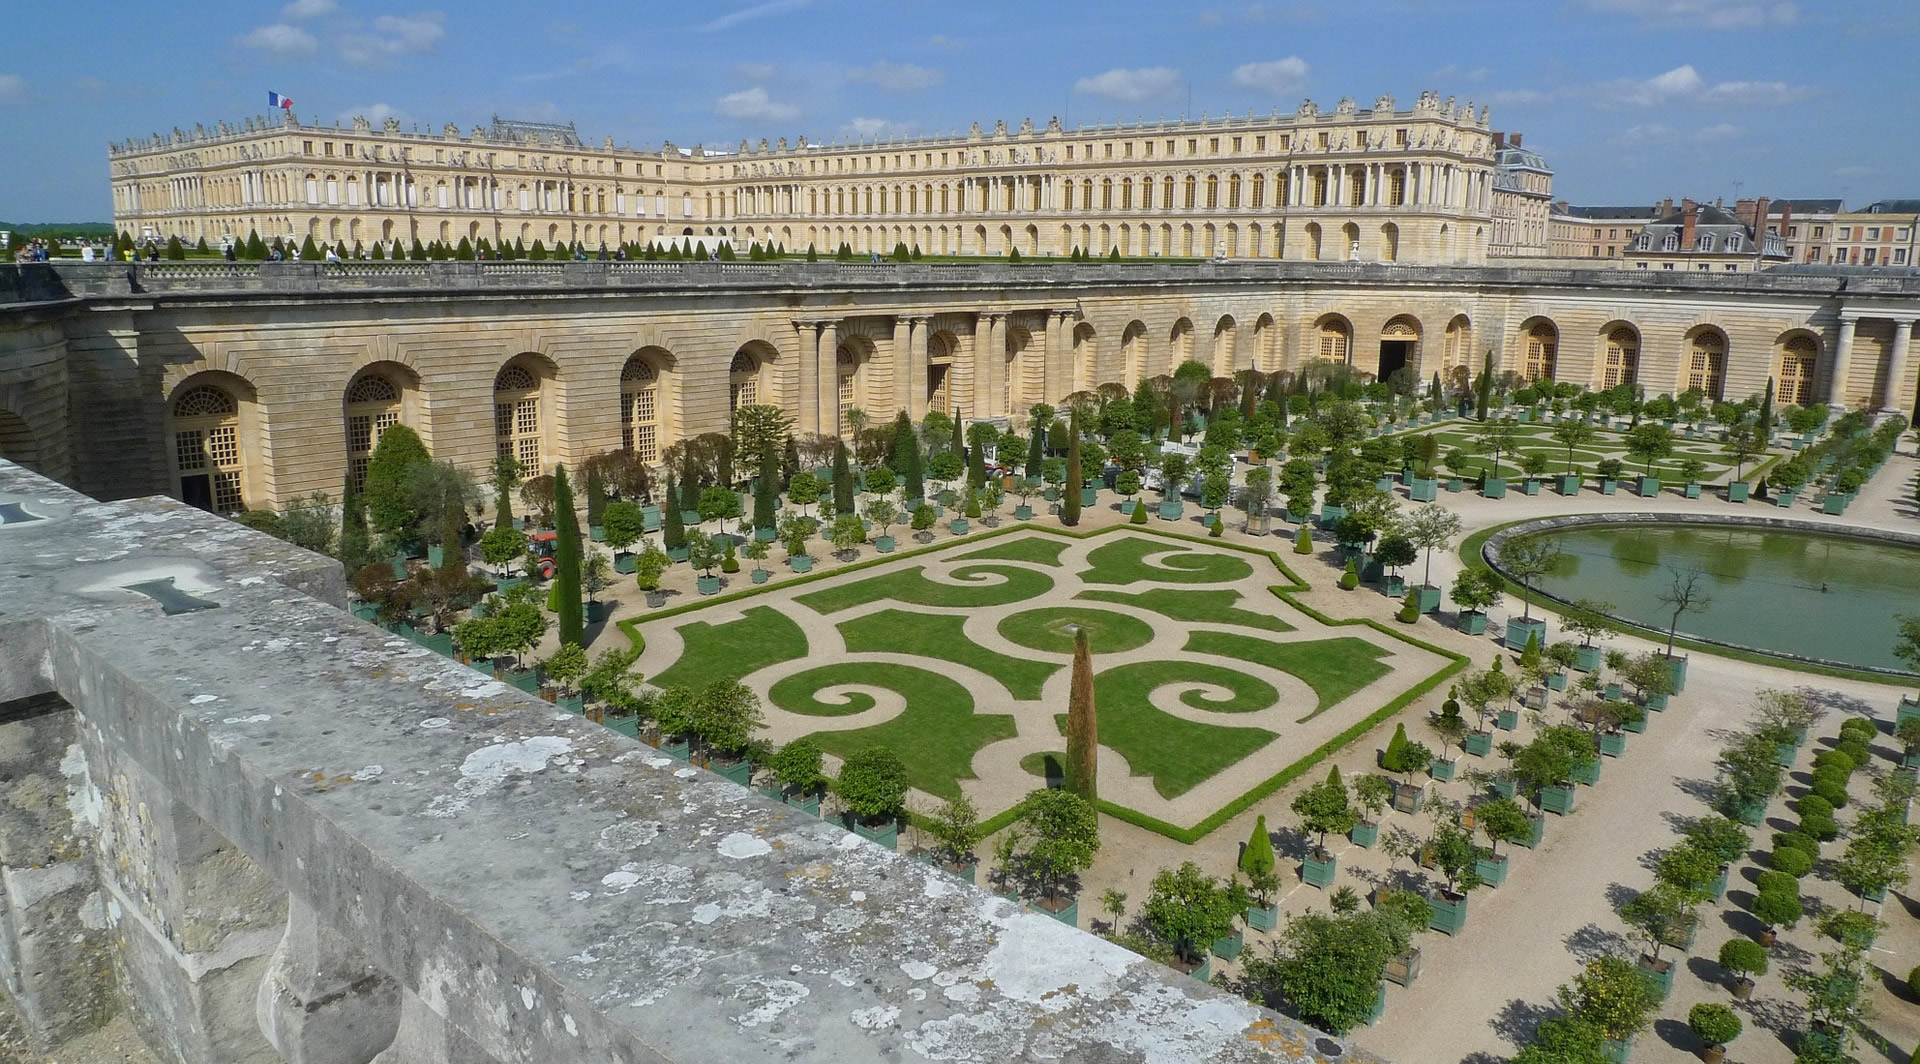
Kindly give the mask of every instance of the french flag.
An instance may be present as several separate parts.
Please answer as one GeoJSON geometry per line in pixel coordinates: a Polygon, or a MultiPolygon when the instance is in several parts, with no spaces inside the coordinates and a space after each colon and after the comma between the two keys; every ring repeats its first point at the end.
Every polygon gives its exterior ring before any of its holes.
{"type": "Polygon", "coordinates": [[[291,98],[283,96],[275,92],[270,91],[268,94],[270,107],[274,107],[291,112],[294,102],[291,98]]]}

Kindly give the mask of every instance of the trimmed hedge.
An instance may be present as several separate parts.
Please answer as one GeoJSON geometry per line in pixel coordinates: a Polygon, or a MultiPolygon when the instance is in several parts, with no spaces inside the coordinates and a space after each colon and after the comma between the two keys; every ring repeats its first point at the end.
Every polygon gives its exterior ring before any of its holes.
{"type": "Polygon", "coordinates": [[[1769,864],[1771,869],[1791,877],[1797,880],[1812,871],[1814,861],[1812,856],[1801,850],[1789,848],[1776,850],[1770,855],[1769,864]]]}

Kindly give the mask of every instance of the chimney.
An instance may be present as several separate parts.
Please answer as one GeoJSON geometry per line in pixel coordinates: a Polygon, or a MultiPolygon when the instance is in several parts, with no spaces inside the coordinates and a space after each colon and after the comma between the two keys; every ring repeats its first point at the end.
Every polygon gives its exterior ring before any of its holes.
{"type": "Polygon", "coordinates": [[[1494,149],[1499,150],[1506,148],[1506,134],[1501,131],[1494,131],[1492,134],[1494,149]]]}
{"type": "Polygon", "coordinates": [[[1516,149],[1522,148],[1522,134],[1519,132],[1514,132],[1511,136],[1511,146],[1516,149]]]}
{"type": "Polygon", "coordinates": [[[1659,205],[1659,215],[1663,218],[1673,213],[1673,200],[1669,197],[1662,200],[1659,205]]]}
{"type": "Polygon", "coordinates": [[[1690,199],[1682,199],[1682,221],[1681,244],[1680,250],[1684,253],[1693,250],[1696,235],[1698,212],[1698,205],[1690,199]]]}
{"type": "MultiPolygon", "coordinates": [[[[1768,221],[1768,214],[1771,201],[1770,197],[1760,196],[1757,201],[1755,212],[1756,222],[1754,228],[1757,239],[1764,239],[1768,221]]],[[[1784,237],[1784,228],[1779,231],[1784,237]]]]}

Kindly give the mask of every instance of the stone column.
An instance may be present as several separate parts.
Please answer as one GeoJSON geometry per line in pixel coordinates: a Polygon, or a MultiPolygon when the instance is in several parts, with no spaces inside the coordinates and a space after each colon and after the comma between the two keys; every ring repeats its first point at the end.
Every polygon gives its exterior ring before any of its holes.
{"type": "Polygon", "coordinates": [[[1915,321],[1895,319],[1892,347],[1882,399],[1883,408],[1910,414],[1913,408],[1914,389],[1904,383],[1905,368],[1915,321]]]}
{"type": "Polygon", "coordinates": [[[999,408],[995,404],[1002,401],[995,386],[1004,376],[1004,347],[1003,315],[988,312],[977,318],[972,340],[963,351],[963,357],[956,368],[960,374],[954,387],[949,390],[952,405],[978,411],[999,408]]]}
{"type": "Polygon", "coordinates": [[[824,435],[835,436],[841,433],[837,361],[838,321],[821,322],[818,350],[819,381],[818,386],[818,431],[824,435]]]}
{"type": "MultiPolygon", "coordinates": [[[[883,416],[890,419],[895,411],[908,409],[910,405],[911,379],[912,326],[909,318],[894,317],[891,336],[887,346],[887,362],[890,373],[889,399],[892,409],[884,411],[877,408],[868,410],[876,425],[883,416]]],[[[869,400],[869,407],[875,405],[869,400]]]]}
{"type": "Polygon", "coordinates": [[[1834,358],[1830,373],[1828,399],[1829,405],[1844,406],[1857,323],[1855,319],[1842,317],[1840,324],[1839,337],[1835,347],[1834,358]]]}
{"type": "Polygon", "coordinates": [[[802,434],[820,431],[818,423],[818,400],[817,396],[819,351],[816,322],[809,320],[798,320],[793,323],[796,336],[796,358],[795,379],[797,384],[794,401],[795,431],[802,434]]]}
{"type": "Polygon", "coordinates": [[[929,344],[930,340],[930,319],[926,317],[913,317],[908,319],[905,408],[916,423],[924,417],[927,407],[927,389],[930,366],[929,344]]]}
{"type": "Polygon", "coordinates": [[[1070,331],[1068,327],[1070,311],[1051,310],[1047,311],[1045,376],[1038,391],[1045,401],[1056,405],[1067,394],[1077,389],[1077,374],[1073,365],[1070,331]]]}
{"type": "Polygon", "coordinates": [[[400,1013],[399,987],[372,965],[359,948],[320,921],[310,905],[295,895],[291,900],[286,932],[259,987],[256,1010],[260,1028],[287,1064],[368,1064],[394,1041],[400,1013]]]}

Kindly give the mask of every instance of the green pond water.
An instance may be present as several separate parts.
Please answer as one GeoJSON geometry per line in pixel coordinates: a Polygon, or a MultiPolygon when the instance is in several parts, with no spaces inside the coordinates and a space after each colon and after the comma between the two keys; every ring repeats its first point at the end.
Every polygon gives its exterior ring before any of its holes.
{"type": "Polygon", "coordinates": [[[1571,530],[1553,535],[1567,556],[1557,572],[1541,580],[1541,589],[1561,599],[1596,599],[1613,603],[1613,614],[1665,632],[1672,613],[1658,599],[1673,584],[1673,570],[1701,570],[1710,602],[1705,611],[1681,617],[1680,632],[1744,646],[1864,666],[1909,668],[1894,652],[1898,613],[1920,613],[1920,549],[1799,532],[1765,531],[1727,526],[1644,528],[1614,526],[1571,530]]]}

